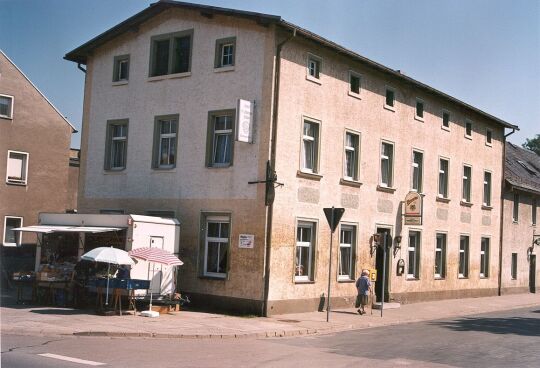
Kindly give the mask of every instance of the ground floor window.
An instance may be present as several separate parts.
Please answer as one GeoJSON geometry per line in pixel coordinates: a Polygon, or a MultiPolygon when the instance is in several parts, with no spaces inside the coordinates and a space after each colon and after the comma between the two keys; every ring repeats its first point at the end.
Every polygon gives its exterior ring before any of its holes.
{"type": "Polygon", "coordinates": [[[461,235],[460,238],[459,261],[458,277],[464,278],[468,277],[468,273],[469,269],[468,265],[469,261],[469,235],[461,235]]]}
{"type": "Polygon", "coordinates": [[[342,225],[340,233],[339,259],[339,263],[338,278],[341,280],[355,280],[354,269],[354,264],[356,241],[356,227],[351,225],[342,225]]]}
{"type": "Polygon", "coordinates": [[[315,240],[314,241],[316,225],[314,222],[300,221],[297,226],[297,236],[295,258],[295,281],[308,281],[313,280],[313,264],[315,240]]]}
{"type": "Polygon", "coordinates": [[[446,274],[446,258],[447,238],[447,234],[443,233],[437,233],[436,236],[435,260],[435,278],[445,278],[446,274]]]}
{"type": "Polygon", "coordinates": [[[486,237],[482,237],[481,242],[480,263],[480,277],[485,278],[489,277],[489,257],[490,239],[486,237]]]}
{"type": "MultiPolygon", "coordinates": [[[[78,262],[79,242],[79,233],[75,232],[56,232],[54,233],[44,234],[41,250],[41,264],[52,264],[69,263],[74,264],[78,262]]],[[[106,246],[104,243],[99,246],[106,246]]]]}
{"type": "Polygon", "coordinates": [[[204,250],[204,275],[209,276],[222,278],[226,277],[227,270],[230,236],[230,220],[229,216],[208,216],[206,218],[204,250]]]}
{"type": "Polygon", "coordinates": [[[512,253],[511,264],[511,279],[515,280],[516,278],[517,280],[517,253],[512,253]]]}
{"type": "Polygon", "coordinates": [[[3,243],[4,246],[16,246],[21,244],[21,236],[22,238],[21,232],[17,232],[12,230],[12,229],[20,227],[23,225],[23,218],[15,216],[5,216],[4,220],[3,243]]]}
{"type": "Polygon", "coordinates": [[[419,262],[421,232],[417,231],[409,231],[408,259],[407,278],[418,279],[419,277],[419,262]]]}

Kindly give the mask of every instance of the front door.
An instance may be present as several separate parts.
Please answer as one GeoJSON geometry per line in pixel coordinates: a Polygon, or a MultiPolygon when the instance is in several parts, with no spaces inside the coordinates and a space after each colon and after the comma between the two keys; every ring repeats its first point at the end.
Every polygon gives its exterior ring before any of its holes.
{"type": "Polygon", "coordinates": [[[532,254],[530,256],[530,263],[529,282],[529,288],[531,293],[535,293],[536,291],[535,277],[536,275],[536,255],[532,254]]]}
{"type": "Polygon", "coordinates": [[[381,234],[380,241],[381,245],[377,247],[376,254],[376,259],[377,279],[375,285],[376,302],[381,302],[382,297],[383,293],[383,268],[385,268],[384,297],[384,301],[387,302],[389,301],[388,285],[390,272],[389,273],[390,265],[390,251],[386,250],[386,266],[383,265],[384,261],[384,255],[385,253],[383,247],[389,248],[386,245],[391,244],[392,238],[391,240],[390,229],[386,228],[377,228],[377,233],[381,234]]]}

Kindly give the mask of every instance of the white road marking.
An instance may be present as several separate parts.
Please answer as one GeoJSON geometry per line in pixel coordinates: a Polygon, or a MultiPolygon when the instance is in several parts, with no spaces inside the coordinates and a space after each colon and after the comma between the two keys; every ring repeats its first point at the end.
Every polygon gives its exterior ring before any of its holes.
{"type": "Polygon", "coordinates": [[[93,361],[86,360],[70,357],[61,355],[46,353],[42,353],[44,354],[37,354],[44,357],[67,361],[75,363],[88,365],[93,366],[97,366],[106,365],[106,363],[97,362],[93,361]]]}

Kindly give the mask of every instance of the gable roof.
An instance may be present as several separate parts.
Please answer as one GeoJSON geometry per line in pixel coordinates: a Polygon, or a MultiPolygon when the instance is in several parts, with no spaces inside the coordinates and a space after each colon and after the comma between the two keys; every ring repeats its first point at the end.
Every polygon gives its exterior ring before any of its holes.
{"type": "Polygon", "coordinates": [[[517,146],[507,141],[506,145],[505,168],[505,179],[508,184],[522,190],[540,195],[540,156],[534,152],[517,146]]]}
{"type": "Polygon", "coordinates": [[[267,14],[190,3],[170,0],[160,0],[147,8],[127,19],[66,54],[64,59],[81,64],[86,64],[91,51],[129,30],[134,28],[151,18],[164,11],[171,8],[179,8],[196,10],[200,11],[202,15],[210,17],[215,14],[245,18],[253,20],[262,25],[274,24],[282,28],[328,48],[333,51],[351,58],[356,61],[361,62],[379,71],[392,76],[410,85],[438,96],[471,110],[488,119],[507,128],[519,130],[518,126],[507,122],[447,94],[381,64],[360,55],[323,37],[284,20],[279,16],[267,14]]]}
{"type": "Polygon", "coordinates": [[[0,54],[1,54],[5,57],[7,61],[13,65],[14,67],[46,101],[58,114],[72,129],[72,133],[76,133],[78,131],[77,130],[74,126],[52,103],[37,87],[13,61],[0,49],[0,54]]]}

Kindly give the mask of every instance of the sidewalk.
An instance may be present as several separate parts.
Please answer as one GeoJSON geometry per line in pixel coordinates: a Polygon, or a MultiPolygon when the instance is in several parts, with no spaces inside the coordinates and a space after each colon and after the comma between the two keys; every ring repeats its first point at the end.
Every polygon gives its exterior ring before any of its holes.
{"type": "Polygon", "coordinates": [[[270,316],[270,318],[256,317],[247,318],[200,312],[184,311],[162,315],[158,318],[148,318],[130,315],[108,317],[95,315],[91,311],[39,306],[16,306],[6,296],[2,295],[1,320],[1,332],[32,335],[57,335],[170,338],[250,338],[285,337],[334,332],[455,317],[534,306],[540,306],[540,294],[519,294],[494,297],[448,300],[402,305],[399,309],[384,310],[382,319],[379,310],[368,311],[365,315],[359,316],[354,308],[331,311],[329,324],[326,320],[326,312],[316,312],[270,316]]]}

